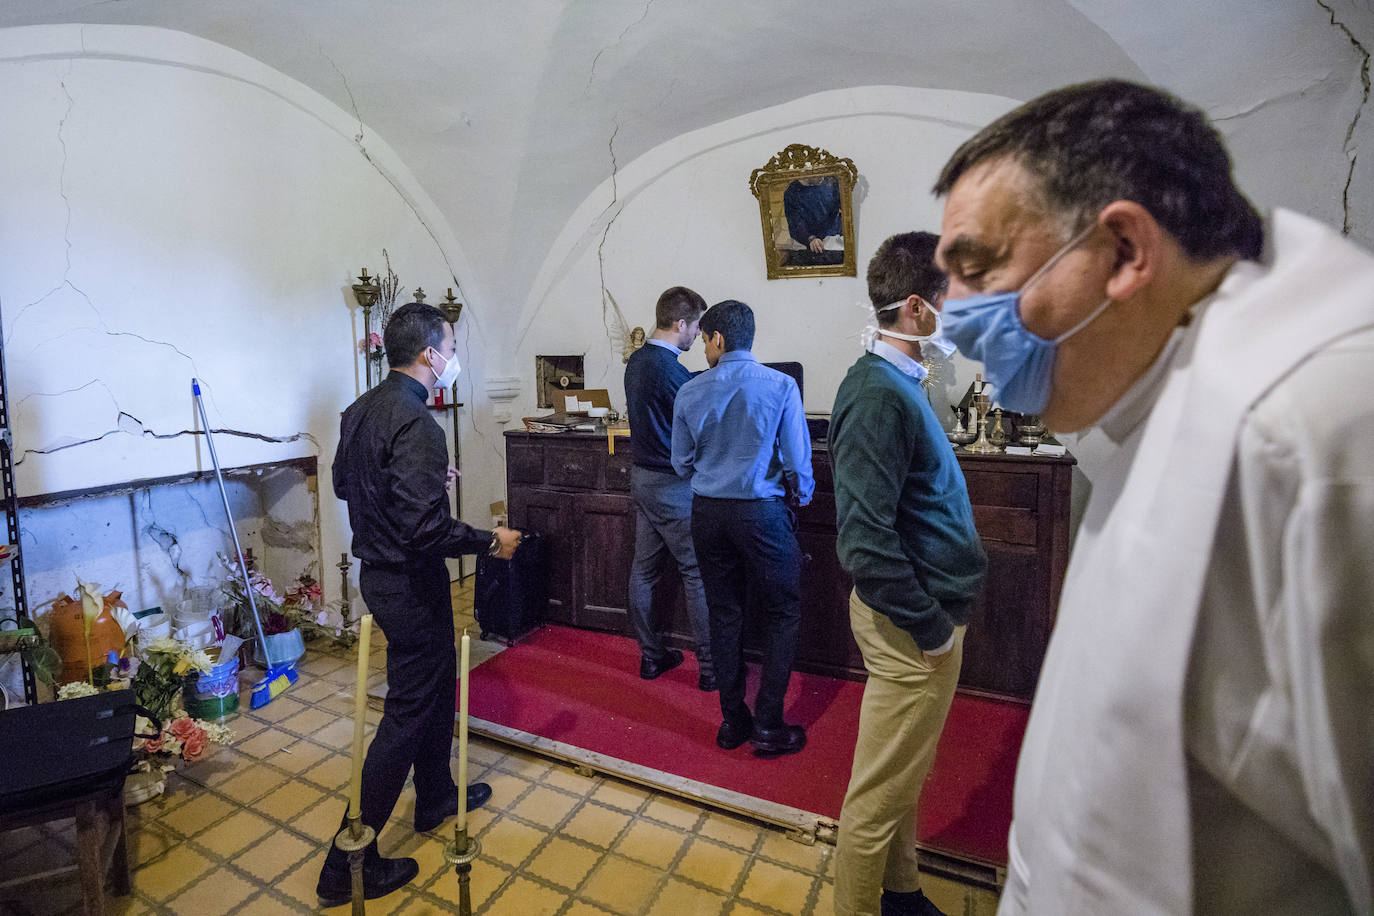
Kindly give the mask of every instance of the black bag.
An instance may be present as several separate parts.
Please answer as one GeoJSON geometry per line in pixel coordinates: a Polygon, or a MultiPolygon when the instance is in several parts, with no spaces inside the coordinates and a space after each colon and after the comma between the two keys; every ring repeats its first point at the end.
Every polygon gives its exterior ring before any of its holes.
{"type": "Polygon", "coordinates": [[[520,636],[542,623],[549,599],[549,545],[546,538],[537,532],[523,531],[521,543],[510,560],[498,559],[484,553],[478,555],[474,603],[474,611],[483,639],[494,637],[510,645],[520,636]]]}

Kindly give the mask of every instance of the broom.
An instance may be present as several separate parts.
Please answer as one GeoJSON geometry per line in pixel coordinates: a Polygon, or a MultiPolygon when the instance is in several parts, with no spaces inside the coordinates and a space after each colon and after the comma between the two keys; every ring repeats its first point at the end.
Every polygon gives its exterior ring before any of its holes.
{"type": "Polygon", "coordinates": [[[200,415],[217,481],[226,513],[240,573],[267,668],[265,677],[254,685],[251,692],[250,707],[256,709],[268,704],[298,680],[296,663],[304,653],[303,640],[298,628],[279,634],[265,635],[257,608],[254,593],[238,537],[197,378],[192,378],[193,396],[200,415]]]}

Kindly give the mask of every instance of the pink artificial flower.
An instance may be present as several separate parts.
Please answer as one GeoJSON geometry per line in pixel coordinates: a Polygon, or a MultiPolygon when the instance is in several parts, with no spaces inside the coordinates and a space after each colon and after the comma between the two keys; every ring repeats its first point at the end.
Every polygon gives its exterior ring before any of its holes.
{"type": "Polygon", "coordinates": [[[192,734],[200,730],[193,720],[188,717],[183,716],[174,719],[166,725],[166,730],[172,735],[180,740],[184,741],[192,734]]]}
{"type": "Polygon", "coordinates": [[[159,753],[163,751],[163,740],[160,734],[157,738],[148,739],[144,739],[143,750],[150,754],[159,753]]]}
{"type": "Polygon", "coordinates": [[[208,743],[208,734],[204,729],[196,727],[194,731],[183,739],[182,757],[188,762],[195,762],[204,756],[208,743]]]}

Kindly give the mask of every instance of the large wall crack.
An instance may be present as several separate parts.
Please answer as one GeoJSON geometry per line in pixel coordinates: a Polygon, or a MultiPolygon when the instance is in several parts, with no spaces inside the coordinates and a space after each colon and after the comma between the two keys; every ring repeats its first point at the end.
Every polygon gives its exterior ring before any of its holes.
{"type": "Polygon", "coordinates": [[[585,91],[590,90],[599,60],[604,53],[622,43],[629,32],[646,19],[653,4],[654,0],[646,0],[645,6],[638,19],[626,26],[614,42],[600,49],[593,58],[590,68],[585,91]]]}
{"type": "MultiPolygon", "coordinates": [[[[67,183],[69,149],[66,139],[66,129],[75,107],[75,100],[68,85],[77,59],[72,57],[58,83],[67,102],[57,127],[56,139],[61,151],[57,191],[64,205],[63,241],[64,245],[64,269],[59,282],[38,298],[22,306],[11,321],[11,338],[24,315],[64,289],[70,289],[83,301],[98,324],[72,326],[36,345],[36,349],[77,331],[86,330],[96,331],[111,337],[132,337],[151,345],[170,349],[189,364],[194,375],[201,375],[194,359],[179,347],[171,342],[147,337],[133,332],[112,330],[88,293],[71,280],[73,265],[71,231],[73,215],[73,206],[67,183]]],[[[214,405],[213,391],[206,385],[207,394],[214,405]]],[[[85,48],[83,27],[81,34],[83,53],[85,48]]]]}
{"type": "Polygon", "coordinates": [[[1354,134],[1364,109],[1369,100],[1371,87],[1370,70],[1370,53],[1343,22],[1337,21],[1334,9],[1323,0],[1315,0],[1328,13],[1330,23],[1342,31],[1361,56],[1360,77],[1362,85],[1362,95],[1360,104],[1353,118],[1347,128],[1343,149],[1349,160],[1347,176],[1342,195],[1343,211],[1342,233],[1349,236],[1351,229],[1350,204],[1350,189],[1357,161],[1357,154],[1354,148],[1354,134]]]}
{"type": "MultiPolygon", "coordinates": [[[[339,76],[344,89],[348,96],[352,113],[358,124],[358,130],[352,139],[360,154],[393,189],[411,212],[419,224],[429,236],[448,270],[453,288],[458,291],[458,298],[465,303],[465,312],[471,318],[465,337],[465,351],[470,363],[471,347],[470,340],[472,325],[476,324],[480,336],[480,320],[473,304],[463,290],[461,282],[444,246],[440,242],[434,230],[410,198],[400,187],[388,172],[375,161],[363,142],[366,130],[357,102],[346,75],[329,54],[320,47],[319,52],[339,76]]],[[[498,456],[504,458],[503,454],[482,432],[477,425],[473,408],[469,406],[468,414],[473,431],[488,444],[498,456]]],[[[474,405],[477,393],[473,380],[469,375],[467,404],[474,405]]]]}
{"type": "MultiPolygon", "coordinates": [[[[176,432],[160,433],[148,428],[136,417],[120,409],[116,419],[116,427],[95,436],[43,448],[26,448],[15,462],[16,466],[22,463],[28,455],[46,455],[97,442],[111,436],[123,434],[159,440],[175,439],[185,436],[201,436],[205,434],[202,430],[184,429],[176,432]]],[[[303,431],[288,435],[276,436],[257,432],[224,428],[212,429],[213,434],[252,439],[269,443],[286,444],[302,440],[309,441],[318,452],[320,448],[319,442],[309,433],[303,431]]]]}

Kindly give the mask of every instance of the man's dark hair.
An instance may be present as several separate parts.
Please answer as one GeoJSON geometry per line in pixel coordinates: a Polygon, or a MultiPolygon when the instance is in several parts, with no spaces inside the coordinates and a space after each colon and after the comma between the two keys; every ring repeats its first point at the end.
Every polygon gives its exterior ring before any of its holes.
{"type": "Polygon", "coordinates": [[[703,298],[693,290],[682,286],[675,286],[663,292],[657,301],[656,312],[656,328],[667,329],[671,327],[679,320],[686,320],[689,324],[699,319],[707,307],[703,298]]]}
{"type": "Polygon", "coordinates": [[[937,197],[947,195],[961,176],[979,164],[1005,158],[1024,167],[1049,213],[1066,218],[1065,237],[1085,228],[1103,207],[1117,200],[1130,200],[1144,207],[1193,260],[1204,261],[1229,255],[1258,259],[1264,241],[1260,215],[1234,184],[1231,161],[1220,137],[1203,112],[1158,89],[1119,80],[1106,80],[1069,86],[1033,99],[987,126],[957,149],[933,186],[937,197]]]}
{"type": "MultiPolygon", "coordinates": [[[[935,265],[934,256],[940,236],[922,231],[903,233],[891,236],[882,243],[868,265],[867,274],[868,293],[875,311],[914,294],[933,305],[941,301],[948,287],[948,277],[935,265]]],[[[900,309],[877,313],[878,325],[889,326],[899,318],[900,309]]]]}
{"type": "Polygon", "coordinates": [[[751,308],[744,303],[736,300],[725,300],[714,305],[701,316],[700,329],[704,337],[709,337],[719,330],[724,339],[724,351],[751,350],[755,332],[754,315],[751,308]]]}
{"type": "Polygon", "coordinates": [[[427,347],[441,348],[444,336],[443,329],[445,321],[441,312],[435,307],[425,303],[411,302],[403,305],[392,314],[384,330],[383,338],[388,364],[393,367],[410,366],[427,347]]]}

